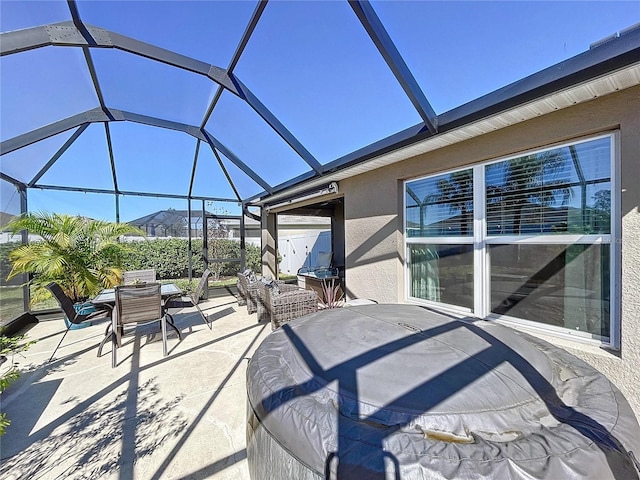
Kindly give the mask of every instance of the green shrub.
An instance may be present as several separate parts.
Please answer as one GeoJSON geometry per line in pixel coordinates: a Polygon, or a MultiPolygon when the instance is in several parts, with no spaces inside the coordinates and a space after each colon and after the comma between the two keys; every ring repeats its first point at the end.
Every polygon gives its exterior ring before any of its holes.
{"type": "Polygon", "coordinates": [[[19,242],[9,242],[0,244],[0,286],[11,285],[20,285],[24,281],[20,278],[15,278],[10,281],[7,280],[7,276],[8,276],[11,270],[12,266],[11,262],[9,258],[9,253],[14,250],[22,244],[19,242]]]}
{"type": "MultiPolygon", "coordinates": [[[[128,252],[123,258],[124,270],[133,270],[155,268],[158,279],[171,279],[188,277],[188,240],[177,238],[162,239],[130,242],[128,252]]],[[[200,253],[202,249],[202,240],[194,240],[191,245],[194,252],[192,267],[195,275],[200,275],[205,268],[200,253]]]]}
{"type": "MultiPolygon", "coordinates": [[[[189,272],[188,239],[176,238],[150,240],[129,242],[127,253],[123,256],[122,262],[125,270],[133,270],[151,268],[155,269],[159,280],[187,278],[189,272]]],[[[240,258],[240,244],[237,240],[221,239],[216,239],[209,244],[209,258],[240,258]]],[[[192,247],[193,254],[192,263],[192,277],[198,280],[204,270],[204,263],[202,257],[202,240],[192,240],[192,247]]],[[[214,274],[214,278],[236,275],[240,268],[239,264],[234,262],[222,263],[213,263],[209,265],[214,274]]],[[[247,267],[257,271],[261,270],[261,253],[259,247],[246,243],[246,259],[247,267]]]]}

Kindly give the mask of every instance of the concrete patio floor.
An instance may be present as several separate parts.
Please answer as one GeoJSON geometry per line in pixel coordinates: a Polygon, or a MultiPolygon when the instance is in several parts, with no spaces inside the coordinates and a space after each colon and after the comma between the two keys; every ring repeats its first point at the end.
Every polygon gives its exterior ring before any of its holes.
{"type": "Polygon", "coordinates": [[[47,362],[65,329],[61,318],[39,322],[28,331],[28,339],[38,340],[18,361],[24,370],[20,380],[2,394],[1,407],[11,421],[6,434],[0,438],[0,479],[17,479],[97,478],[104,479],[249,479],[245,446],[246,394],[245,374],[248,359],[271,330],[269,323],[261,323],[231,296],[214,298],[200,305],[214,322],[210,331],[194,307],[170,310],[183,336],[182,342],[169,328],[169,356],[162,357],[162,343],[158,324],[139,327],[135,334],[124,336],[122,348],[118,349],[118,367],[111,369],[111,347],[106,345],[101,358],[95,356],[106,326],[104,322],[69,332],[53,361],[47,362]]]}

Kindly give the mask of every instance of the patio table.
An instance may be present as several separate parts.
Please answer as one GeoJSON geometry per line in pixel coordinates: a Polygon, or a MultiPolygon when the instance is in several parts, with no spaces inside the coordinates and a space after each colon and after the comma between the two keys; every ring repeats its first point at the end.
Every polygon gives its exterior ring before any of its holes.
{"type": "MultiPolygon", "coordinates": [[[[108,289],[104,289],[95,297],[91,301],[91,303],[96,304],[102,304],[115,305],[115,289],[110,288],[108,289]]],[[[182,295],[182,290],[173,283],[167,284],[161,284],[161,294],[165,303],[169,300],[175,297],[182,295]]]]}
{"type": "Polygon", "coordinates": [[[576,357],[550,343],[493,322],[456,316],[415,305],[380,304],[323,310],[284,325],[265,339],[249,361],[247,376],[248,408],[247,457],[252,480],[277,478],[354,480],[359,479],[552,479],[569,478],[592,479],[639,479],[640,427],[625,397],[604,375],[576,357]]]}
{"type": "MultiPolygon", "coordinates": [[[[161,285],[161,294],[163,302],[163,308],[172,321],[168,323],[180,335],[179,331],[173,322],[173,318],[167,311],[167,306],[170,300],[177,297],[182,296],[182,291],[176,284],[171,283],[161,285]]],[[[115,289],[111,288],[104,289],[95,297],[90,302],[96,305],[107,305],[114,307],[115,305],[115,289]]],[[[108,337],[108,330],[98,350],[99,354],[103,345],[108,337]]],[[[117,336],[118,346],[120,346],[120,337],[123,335],[121,330],[117,336]]],[[[116,309],[112,308],[112,315],[116,315],[116,309]]],[[[114,325],[118,323],[113,320],[114,325]]]]}

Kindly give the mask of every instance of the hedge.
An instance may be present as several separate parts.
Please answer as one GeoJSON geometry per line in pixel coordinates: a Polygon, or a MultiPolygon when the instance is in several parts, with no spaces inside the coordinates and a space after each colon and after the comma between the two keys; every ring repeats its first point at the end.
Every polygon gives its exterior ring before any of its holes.
{"type": "MultiPolygon", "coordinates": [[[[155,268],[159,280],[188,278],[188,239],[174,238],[162,239],[134,241],[127,243],[127,250],[122,259],[123,270],[133,270],[155,268]]],[[[225,239],[216,239],[209,242],[209,258],[240,258],[240,245],[238,241],[225,239]]],[[[5,280],[12,266],[8,258],[8,253],[20,245],[19,242],[0,244],[0,285],[17,285],[22,282],[20,278],[16,278],[9,283],[5,280]]],[[[202,240],[192,240],[192,257],[193,277],[200,277],[204,269],[204,263],[202,257],[202,240]]],[[[246,243],[246,266],[257,272],[261,272],[261,261],[260,248],[252,244],[246,243]]],[[[230,276],[235,276],[240,267],[239,263],[211,263],[210,267],[214,274],[214,278],[230,276]]]]}
{"type": "Polygon", "coordinates": [[[9,242],[0,244],[0,286],[15,286],[20,285],[23,281],[21,275],[16,277],[9,281],[7,281],[7,277],[11,270],[12,266],[8,256],[10,252],[22,244],[19,242],[9,242]]]}
{"type": "MultiPolygon", "coordinates": [[[[136,241],[127,243],[127,252],[122,260],[123,268],[127,270],[133,270],[151,268],[155,269],[159,280],[166,279],[175,279],[188,277],[188,240],[177,238],[136,241]]],[[[209,242],[209,258],[240,258],[240,243],[234,240],[224,239],[216,239],[209,242]]],[[[192,240],[192,247],[193,255],[192,259],[193,277],[199,277],[204,269],[204,263],[202,257],[202,240],[192,240]]],[[[240,268],[240,263],[211,263],[210,268],[214,273],[214,278],[230,276],[235,276],[240,268]]],[[[261,271],[261,255],[260,248],[252,244],[246,243],[246,266],[256,271],[261,271]]]]}

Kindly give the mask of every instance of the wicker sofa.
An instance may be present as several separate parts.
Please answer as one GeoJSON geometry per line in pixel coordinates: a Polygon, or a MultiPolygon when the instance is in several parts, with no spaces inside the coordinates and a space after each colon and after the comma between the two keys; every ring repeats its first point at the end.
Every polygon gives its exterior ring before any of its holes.
{"type": "Polygon", "coordinates": [[[299,288],[295,285],[290,285],[277,281],[270,284],[260,282],[261,296],[261,306],[259,310],[259,319],[269,317],[273,331],[285,323],[291,320],[314,312],[318,310],[318,298],[316,293],[312,291],[299,288]]]}
{"type": "Polygon", "coordinates": [[[278,280],[273,281],[270,277],[260,278],[252,270],[246,270],[237,274],[238,279],[237,284],[239,295],[239,305],[246,305],[248,314],[258,313],[258,320],[269,319],[269,314],[266,306],[264,302],[264,286],[266,282],[276,282],[279,286],[285,283],[278,280]]]}
{"type": "Polygon", "coordinates": [[[270,321],[270,309],[267,303],[267,291],[275,285],[281,290],[290,290],[289,285],[286,285],[284,281],[278,280],[274,280],[270,278],[264,278],[256,284],[257,292],[256,298],[257,306],[257,315],[258,321],[267,320],[265,321],[270,321]]]}
{"type": "Polygon", "coordinates": [[[270,321],[274,330],[290,320],[315,312],[318,308],[318,296],[314,291],[306,290],[294,285],[287,284],[280,280],[273,280],[268,277],[261,279],[252,272],[247,270],[237,274],[238,279],[237,284],[239,295],[239,305],[246,304],[248,314],[257,313],[258,321],[266,320],[270,321]]]}

